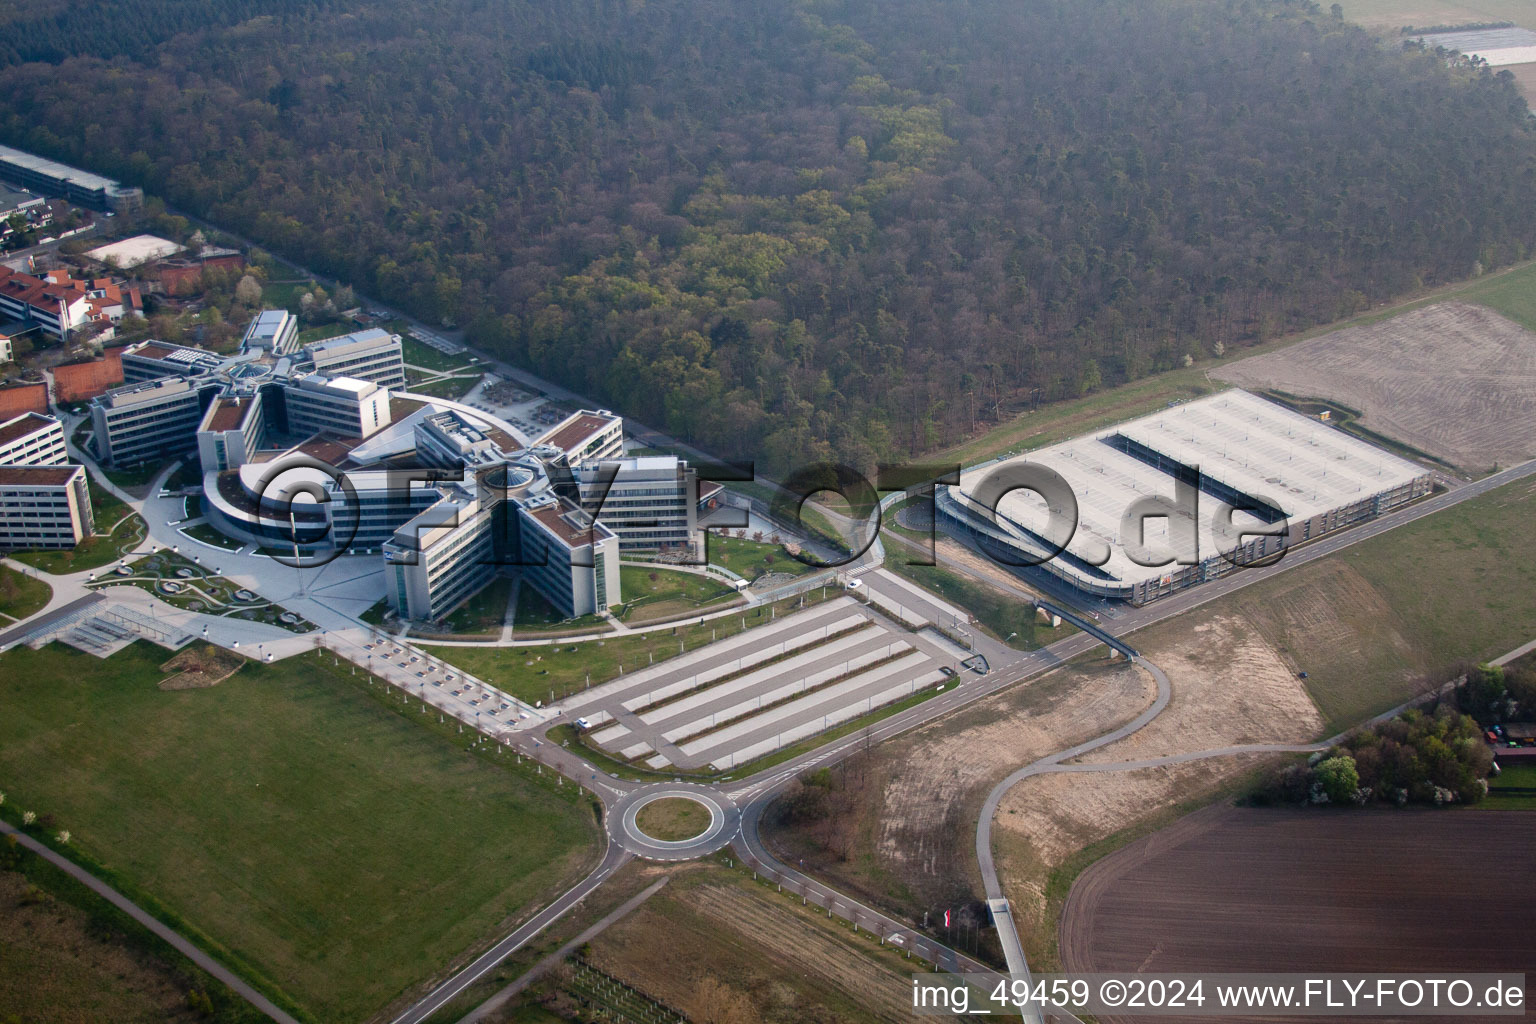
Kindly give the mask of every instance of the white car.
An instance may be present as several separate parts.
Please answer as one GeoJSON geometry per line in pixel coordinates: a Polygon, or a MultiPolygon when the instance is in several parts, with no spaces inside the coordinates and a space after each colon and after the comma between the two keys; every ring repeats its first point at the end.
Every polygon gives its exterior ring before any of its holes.
{"type": "Polygon", "coordinates": [[[851,579],[846,583],[845,588],[850,591],[854,591],[862,588],[863,584],[862,580],[855,578],[856,579],[851,579]]]}

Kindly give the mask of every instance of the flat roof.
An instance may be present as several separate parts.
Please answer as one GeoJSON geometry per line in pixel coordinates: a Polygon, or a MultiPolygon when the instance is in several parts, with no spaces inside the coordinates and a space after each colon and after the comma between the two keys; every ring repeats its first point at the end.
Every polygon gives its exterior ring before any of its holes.
{"type": "Polygon", "coordinates": [[[54,466],[26,466],[6,465],[0,467],[0,485],[34,485],[55,486],[67,484],[78,473],[83,472],[83,467],[78,465],[54,466]]]}
{"type": "Polygon", "coordinates": [[[548,444],[567,452],[575,450],[592,437],[606,429],[614,423],[622,421],[615,415],[584,411],[573,414],[535,441],[535,445],[548,444]]]}
{"type": "Polygon", "coordinates": [[[239,429],[257,405],[257,399],[253,396],[218,397],[212,405],[204,422],[203,430],[221,432],[239,429]]]}
{"type": "Polygon", "coordinates": [[[114,190],[122,187],[118,181],[4,145],[0,145],[0,160],[38,172],[71,181],[86,188],[114,190]]]}
{"type": "Polygon", "coordinates": [[[9,444],[21,438],[59,424],[55,418],[32,412],[27,412],[0,423],[0,445],[9,444]]]}
{"type": "Polygon", "coordinates": [[[606,528],[590,519],[586,514],[561,499],[524,510],[550,533],[557,537],[568,549],[578,549],[596,540],[600,540],[610,533],[606,528]]]}
{"type": "MultiPolygon", "coordinates": [[[[1122,519],[1135,503],[1153,496],[1175,498],[1174,476],[1125,451],[1126,443],[1163,462],[1197,469],[1206,479],[1275,505],[1290,521],[1301,521],[1405,485],[1429,471],[1334,428],[1239,389],[1232,389],[1032,452],[975,467],[962,473],[957,495],[979,511],[985,506],[972,495],[984,478],[1002,464],[1038,464],[1059,474],[1071,489],[1078,507],[1078,523],[1065,552],[1094,565],[1110,579],[1130,584],[1162,576],[1177,566],[1141,566],[1131,559],[1122,544],[1122,519]]],[[[1015,489],[998,501],[998,518],[1039,536],[1049,534],[1046,501],[1031,491],[1015,489]]],[[[1218,539],[1214,520],[1219,501],[1202,491],[1194,517],[1201,560],[1234,547],[1232,539],[1218,539]]],[[[1144,543],[1154,551],[1168,546],[1173,529],[1167,518],[1144,518],[1144,543]]],[[[1255,532],[1264,529],[1264,521],[1248,512],[1236,512],[1232,525],[1255,532]]]]}
{"type": "Polygon", "coordinates": [[[328,377],[322,374],[315,374],[301,377],[293,383],[303,390],[346,394],[355,398],[364,398],[382,389],[372,382],[344,376],[328,377]]]}
{"type": "Polygon", "coordinates": [[[113,406],[139,404],[160,396],[187,392],[191,390],[191,385],[187,380],[175,377],[163,377],[148,381],[139,382],[110,390],[92,401],[113,406]]]}
{"type": "Polygon", "coordinates": [[[184,247],[170,240],[146,234],[141,234],[89,250],[84,254],[101,262],[121,268],[131,268],[184,251],[184,247]]]}
{"type": "Polygon", "coordinates": [[[384,329],[375,327],[304,345],[304,350],[314,356],[326,356],[345,353],[353,348],[370,348],[385,344],[393,344],[395,336],[384,329]]]}

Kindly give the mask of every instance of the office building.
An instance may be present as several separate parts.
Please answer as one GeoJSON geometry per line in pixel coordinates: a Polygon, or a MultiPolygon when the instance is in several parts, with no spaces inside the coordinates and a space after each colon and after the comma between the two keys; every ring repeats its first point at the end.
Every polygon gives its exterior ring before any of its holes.
{"type": "Polygon", "coordinates": [[[589,461],[618,458],[623,455],[623,432],[622,419],[605,410],[581,410],[558,423],[533,443],[535,448],[545,446],[556,450],[564,462],[573,468],[589,461]]]}
{"type": "Polygon", "coordinates": [[[0,465],[60,465],[66,463],[68,457],[62,425],[55,417],[26,412],[0,423],[0,465]]]}
{"type": "Polygon", "coordinates": [[[316,373],[327,376],[343,376],[372,382],[382,387],[403,389],[406,382],[400,337],[377,327],[303,346],[303,360],[307,360],[316,373]]]}
{"type": "Polygon", "coordinates": [[[74,204],[117,213],[136,213],[143,208],[143,191],[136,187],[126,186],[115,180],[6,146],[0,146],[0,176],[41,194],[63,198],[74,204]]]}
{"type": "Polygon", "coordinates": [[[328,378],[320,375],[310,375],[290,380],[284,391],[288,433],[296,435],[329,432],[346,437],[366,438],[390,422],[389,391],[368,381],[345,377],[328,378]]]}
{"type": "Polygon", "coordinates": [[[213,373],[225,364],[225,360],[216,354],[200,348],[149,340],[125,346],[121,351],[123,381],[128,384],[155,380],[165,377],[178,377],[193,378],[213,373]]]}
{"type": "Polygon", "coordinates": [[[72,548],[93,532],[94,526],[85,467],[78,465],[0,465],[0,546],[13,550],[72,548]]]}
{"type": "Polygon", "coordinates": [[[265,444],[265,425],[260,394],[253,393],[242,395],[220,395],[210,404],[197,430],[197,442],[200,465],[204,474],[236,468],[246,463],[265,444]]]}
{"type": "Polygon", "coordinates": [[[579,490],[581,507],[619,537],[621,550],[627,553],[689,546],[697,537],[696,473],[686,462],[670,456],[645,456],[582,462],[572,472],[579,490]]]}
{"type": "Polygon", "coordinates": [[[90,405],[97,454],[114,468],[181,455],[197,447],[197,431],[204,412],[203,391],[212,400],[218,388],[200,388],[185,379],[169,377],[113,389],[93,400],[90,405]]]}
{"type": "Polygon", "coordinates": [[[292,354],[298,347],[298,334],[299,326],[297,317],[282,309],[263,309],[251,322],[241,342],[241,351],[266,351],[278,355],[292,354]]]}

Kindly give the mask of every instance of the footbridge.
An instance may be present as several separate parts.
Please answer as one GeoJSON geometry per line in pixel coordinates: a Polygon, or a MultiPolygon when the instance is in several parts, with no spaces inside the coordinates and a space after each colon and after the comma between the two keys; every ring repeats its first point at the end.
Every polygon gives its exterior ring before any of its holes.
{"type": "Polygon", "coordinates": [[[1130,660],[1136,660],[1139,656],[1138,651],[1105,630],[1093,620],[1042,599],[1038,599],[1034,602],[1037,609],[1058,617],[1097,639],[1130,660]]]}

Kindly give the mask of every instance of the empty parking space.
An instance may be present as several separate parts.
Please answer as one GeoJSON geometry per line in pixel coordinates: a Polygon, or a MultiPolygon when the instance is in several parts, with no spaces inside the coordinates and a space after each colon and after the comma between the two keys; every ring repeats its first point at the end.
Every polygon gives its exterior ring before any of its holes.
{"type": "Polygon", "coordinates": [[[941,683],[967,654],[932,630],[911,632],[846,596],[584,692],[566,713],[587,720],[593,742],[617,756],[656,768],[731,767],[941,683]]]}

